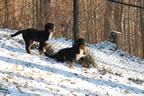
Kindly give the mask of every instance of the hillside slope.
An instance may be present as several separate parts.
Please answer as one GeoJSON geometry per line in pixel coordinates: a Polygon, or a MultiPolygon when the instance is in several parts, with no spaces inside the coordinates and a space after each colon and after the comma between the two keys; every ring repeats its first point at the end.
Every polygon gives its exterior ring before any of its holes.
{"type": "MultiPolygon", "coordinates": [[[[32,54],[27,54],[23,45],[17,42],[19,38],[15,40],[13,39],[8,39],[5,33],[8,30],[1,30],[0,35],[0,96],[57,96],[143,96],[144,92],[143,73],[144,75],[143,66],[144,62],[134,57],[129,56],[125,54],[120,55],[122,52],[115,51],[111,49],[109,49],[108,45],[104,46],[106,44],[111,44],[108,42],[106,42],[95,45],[89,45],[89,49],[88,54],[94,54],[95,61],[98,67],[96,68],[91,68],[87,69],[78,64],[75,64],[73,69],[68,68],[68,63],[61,63],[47,57],[43,55],[41,56],[39,55],[38,50],[32,49],[32,54]],[[126,65],[129,65],[122,60],[125,60],[131,62],[130,64],[134,66],[137,66],[137,68],[132,67],[130,68],[126,65]],[[117,70],[122,73],[122,76],[114,74],[117,70]],[[138,77],[138,81],[134,81],[133,77],[138,77]],[[123,72],[127,72],[127,75],[123,75],[123,72]],[[108,72],[110,67],[112,72],[108,72]],[[132,80],[129,80],[130,76],[131,75],[132,80]],[[125,64],[125,66],[121,66],[121,64],[125,64]],[[136,69],[141,68],[141,71],[136,69]],[[103,67],[106,70],[102,70],[103,67]],[[120,61],[123,63],[118,63],[120,61]],[[116,63],[118,67],[115,65],[116,63]],[[131,68],[133,68],[132,70],[131,72],[131,68]],[[113,64],[112,61],[110,61],[113,60],[113,64]]],[[[55,51],[65,47],[71,46],[72,42],[70,40],[62,39],[54,39],[49,42],[54,46],[55,51]],[[56,41],[57,46],[54,45],[56,41]]]]}

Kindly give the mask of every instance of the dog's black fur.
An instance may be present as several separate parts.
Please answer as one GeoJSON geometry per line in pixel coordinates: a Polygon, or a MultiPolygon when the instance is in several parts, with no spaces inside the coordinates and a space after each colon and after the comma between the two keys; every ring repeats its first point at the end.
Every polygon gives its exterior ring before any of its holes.
{"type": "Polygon", "coordinates": [[[54,26],[55,25],[51,23],[47,23],[46,25],[45,23],[45,30],[39,30],[31,28],[23,30],[21,30],[17,32],[16,33],[11,35],[11,37],[18,36],[16,35],[22,34],[23,38],[25,42],[27,54],[28,52],[30,55],[30,50],[34,41],[40,42],[39,48],[40,54],[40,55],[44,52],[44,48],[45,50],[47,43],[45,42],[49,39],[50,33],[55,31],[54,26]]]}
{"type": "MultiPolygon", "coordinates": [[[[57,60],[58,62],[62,62],[69,61],[70,65],[69,63],[69,67],[73,67],[73,64],[75,60],[80,60],[78,59],[85,58],[86,55],[85,54],[86,47],[85,42],[83,38],[78,38],[80,39],[76,40],[75,44],[70,48],[66,48],[62,49],[58,52],[53,55],[51,55],[51,56],[45,53],[45,55],[51,58],[53,58],[57,60]],[[80,51],[81,50],[79,49],[84,50],[82,54],[82,56],[83,57],[77,58],[80,53],[81,55],[80,51]]],[[[83,59],[81,60],[82,62],[81,62],[84,67],[88,68],[88,65],[87,64],[83,62],[83,59]]]]}

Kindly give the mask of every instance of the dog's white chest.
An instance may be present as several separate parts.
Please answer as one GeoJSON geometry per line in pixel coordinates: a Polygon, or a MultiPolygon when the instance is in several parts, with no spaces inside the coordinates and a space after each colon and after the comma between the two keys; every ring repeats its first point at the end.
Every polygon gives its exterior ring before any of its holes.
{"type": "Polygon", "coordinates": [[[76,60],[80,60],[79,59],[86,56],[85,53],[85,51],[81,49],[80,48],[80,53],[76,56],[76,60]]]}
{"type": "Polygon", "coordinates": [[[53,36],[54,32],[50,32],[50,34],[48,40],[50,40],[53,36]]]}

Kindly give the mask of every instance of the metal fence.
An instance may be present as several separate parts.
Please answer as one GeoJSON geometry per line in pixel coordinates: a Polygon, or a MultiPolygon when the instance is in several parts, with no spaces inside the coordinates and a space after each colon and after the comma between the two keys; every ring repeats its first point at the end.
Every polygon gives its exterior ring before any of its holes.
{"type": "MultiPolygon", "coordinates": [[[[94,67],[100,70],[102,70],[103,73],[102,74],[110,73],[113,74],[123,77],[136,79],[143,80],[144,78],[144,74],[142,74],[144,71],[144,64],[143,66],[144,60],[139,59],[135,57],[131,56],[120,49],[116,44],[112,43],[109,41],[105,41],[97,44],[89,44],[88,42],[88,50],[86,52],[87,57],[85,62],[91,67],[94,67]]],[[[49,48],[53,50],[52,53],[53,54],[57,52],[61,49],[69,47],[71,47],[73,43],[73,40],[70,40],[66,38],[52,38],[54,39],[50,40],[48,45],[50,46],[49,48]]]]}
{"type": "MultiPolygon", "coordinates": [[[[78,6],[78,27],[78,36],[83,38],[89,43],[99,43],[109,39],[111,30],[115,30],[120,32],[123,34],[119,35],[118,34],[117,44],[120,48],[133,56],[137,56],[138,57],[143,58],[144,49],[143,45],[144,37],[143,33],[144,27],[144,22],[143,9],[127,6],[120,4],[109,2],[109,0],[90,0],[86,1],[82,0],[77,0],[78,6]]],[[[74,35],[73,32],[73,0],[68,1],[66,0],[48,0],[50,1],[44,0],[13,0],[15,1],[0,0],[1,4],[0,5],[0,26],[12,29],[20,30],[32,27],[35,28],[39,29],[43,29],[45,27],[43,27],[45,23],[50,22],[54,23],[57,29],[56,37],[65,37],[69,39],[72,39],[74,35]]],[[[139,6],[144,6],[144,1],[137,1],[139,0],[133,1],[129,1],[127,0],[123,3],[126,3],[139,6]]],[[[114,1],[118,1],[120,0],[116,0],[114,1]]]]}

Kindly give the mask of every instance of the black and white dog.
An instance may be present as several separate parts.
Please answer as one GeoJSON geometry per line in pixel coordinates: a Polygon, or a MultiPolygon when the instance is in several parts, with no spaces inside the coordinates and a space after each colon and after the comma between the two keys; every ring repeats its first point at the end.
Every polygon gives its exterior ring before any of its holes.
{"type": "Polygon", "coordinates": [[[81,58],[81,61],[82,65],[86,68],[88,68],[88,66],[85,62],[84,64],[84,59],[86,56],[85,52],[87,49],[87,45],[86,47],[85,42],[83,38],[78,38],[80,39],[76,40],[75,44],[71,47],[70,48],[66,48],[62,49],[56,53],[52,55],[49,55],[45,53],[44,54],[49,57],[52,58],[56,59],[58,62],[62,62],[69,61],[69,66],[70,68],[73,67],[73,64],[75,60],[80,60],[81,58]]]}
{"type": "Polygon", "coordinates": [[[40,43],[39,48],[40,55],[43,53],[47,45],[47,41],[51,39],[52,38],[55,31],[55,29],[54,24],[50,23],[46,23],[48,24],[45,24],[45,30],[39,30],[32,28],[27,29],[23,30],[21,30],[17,32],[16,33],[11,35],[11,37],[18,36],[16,35],[22,34],[23,38],[25,42],[27,54],[28,52],[30,55],[30,51],[33,43],[35,41],[40,43]]]}

